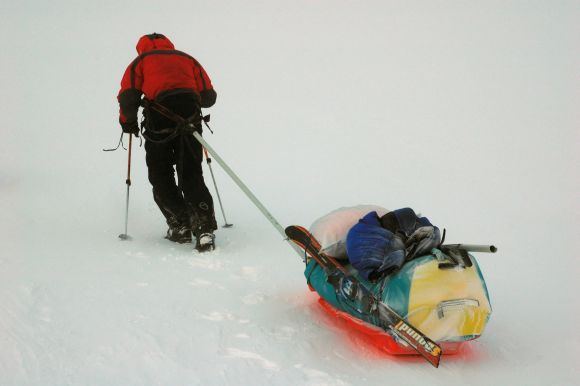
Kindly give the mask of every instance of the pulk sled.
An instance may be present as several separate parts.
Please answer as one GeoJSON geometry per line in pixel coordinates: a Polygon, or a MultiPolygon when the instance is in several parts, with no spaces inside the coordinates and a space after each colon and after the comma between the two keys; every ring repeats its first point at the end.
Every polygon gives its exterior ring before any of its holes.
{"type": "MultiPolygon", "coordinates": [[[[153,101],[143,100],[143,105],[164,115],[178,123],[178,129],[192,134],[223,169],[280,234],[302,258],[312,258],[324,269],[335,277],[352,282],[353,286],[359,290],[361,295],[368,298],[369,312],[373,312],[379,320],[380,327],[387,333],[409,346],[434,366],[438,367],[442,350],[440,346],[403,318],[379,299],[360,281],[333,258],[322,253],[318,241],[304,228],[297,226],[283,227],[208,143],[203,138],[195,129],[196,122],[199,122],[200,116],[195,119],[185,119],[153,101]]],[[[456,245],[443,245],[439,247],[445,250],[454,257],[453,264],[462,264],[467,251],[496,252],[495,246],[454,244],[456,245]]],[[[224,222],[228,224],[224,214],[224,222]]]]}

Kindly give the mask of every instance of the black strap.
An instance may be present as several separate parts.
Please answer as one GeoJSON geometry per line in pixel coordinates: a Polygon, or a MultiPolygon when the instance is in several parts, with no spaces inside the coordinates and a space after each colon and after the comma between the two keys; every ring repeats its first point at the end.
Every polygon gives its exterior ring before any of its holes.
{"type": "Polygon", "coordinates": [[[156,143],[166,143],[181,135],[190,134],[197,130],[197,125],[205,118],[201,116],[200,111],[187,118],[184,118],[167,107],[156,101],[143,98],[141,104],[147,112],[148,111],[153,110],[176,123],[175,127],[158,130],[150,130],[154,134],[167,134],[167,136],[161,139],[154,138],[145,131],[142,134],[147,140],[156,143]]]}
{"type": "Polygon", "coordinates": [[[123,142],[123,136],[124,132],[121,132],[121,134],[117,145],[115,148],[103,149],[102,150],[107,152],[111,151],[115,151],[121,147],[125,150],[127,150],[124,145],[123,142]]]}

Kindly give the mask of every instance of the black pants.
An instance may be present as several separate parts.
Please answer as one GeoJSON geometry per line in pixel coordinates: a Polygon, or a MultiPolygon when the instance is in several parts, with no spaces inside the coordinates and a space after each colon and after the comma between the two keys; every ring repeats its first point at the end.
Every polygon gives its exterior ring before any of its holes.
{"type": "MultiPolygon", "coordinates": [[[[146,158],[149,180],[153,188],[154,199],[170,226],[180,225],[199,226],[193,222],[198,222],[200,218],[205,222],[215,223],[213,199],[204,181],[202,167],[203,154],[201,144],[190,134],[182,134],[168,141],[163,141],[168,135],[155,134],[155,131],[176,127],[176,123],[170,119],[154,111],[147,111],[146,116],[147,121],[146,134],[152,139],[145,142],[146,158]],[[178,182],[174,178],[177,170],[178,182]]],[[[197,113],[199,109],[193,96],[186,94],[179,94],[166,97],[158,102],[184,118],[188,118],[197,113]]],[[[201,132],[201,125],[197,131],[201,132]]]]}

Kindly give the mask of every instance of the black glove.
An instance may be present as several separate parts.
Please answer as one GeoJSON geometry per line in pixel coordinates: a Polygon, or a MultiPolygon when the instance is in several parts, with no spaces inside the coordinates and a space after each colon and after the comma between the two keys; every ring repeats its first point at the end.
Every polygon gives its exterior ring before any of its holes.
{"type": "Polygon", "coordinates": [[[424,226],[418,228],[406,241],[405,246],[408,260],[421,255],[428,253],[430,250],[439,246],[441,239],[439,228],[434,226],[424,226]]]}
{"type": "Polygon", "coordinates": [[[123,133],[134,134],[137,138],[139,135],[139,128],[138,124],[135,120],[134,122],[131,122],[121,123],[123,133]]]}

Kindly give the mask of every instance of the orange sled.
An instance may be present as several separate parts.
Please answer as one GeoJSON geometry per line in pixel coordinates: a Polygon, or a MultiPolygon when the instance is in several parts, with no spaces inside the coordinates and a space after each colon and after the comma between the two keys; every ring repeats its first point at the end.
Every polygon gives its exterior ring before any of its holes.
{"type": "MultiPolygon", "coordinates": [[[[328,315],[343,321],[348,329],[354,330],[364,335],[367,341],[377,348],[391,355],[418,355],[417,351],[409,347],[404,347],[404,343],[398,344],[392,336],[380,328],[357,318],[345,312],[335,308],[322,298],[319,298],[318,301],[328,315]]],[[[467,341],[459,342],[437,342],[441,347],[444,355],[452,355],[460,352],[467,341]]]]}

